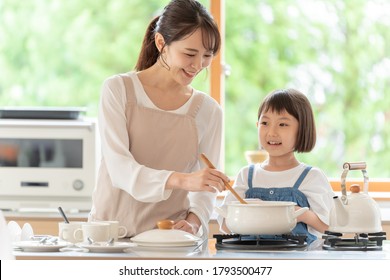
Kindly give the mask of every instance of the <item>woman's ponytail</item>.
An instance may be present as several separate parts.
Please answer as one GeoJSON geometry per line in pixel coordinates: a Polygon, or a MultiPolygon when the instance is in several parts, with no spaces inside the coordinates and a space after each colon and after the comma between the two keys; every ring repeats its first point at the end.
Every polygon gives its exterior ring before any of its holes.
{"type": "Polygon", "coordinates": [[[152,20],[149,25],[146,31],[143,41],[139,57],[135,67],[136,72],[137,71],[141,71],[150,67],[155,64],[160,54],[155,44],[155,32],[157,21],[159,20],[159,16],[158,16],[152,20]]]}

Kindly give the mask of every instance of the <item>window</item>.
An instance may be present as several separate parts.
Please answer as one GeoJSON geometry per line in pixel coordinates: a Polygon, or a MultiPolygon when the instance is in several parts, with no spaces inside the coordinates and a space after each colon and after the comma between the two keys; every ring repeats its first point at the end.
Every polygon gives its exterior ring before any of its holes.
{"type": "Polygon", "coordinates": [[[226,89],[225,99],[226,133],[225,139],[226,153],[226,171],[230,174],[236,174],[240,167],[246,164],[244,156],[245,150],[258,149],[256,122],[258,106],[265,95],[276,88],[293,87],[305,93],[311,101],[316,117],[318,138],[315,150],[308,154],[298,154],[299,159],[312,165],[320,167],[329,177],[340,178],[343,163],[347,161],[367,161],[368,176],[379,178],[390,178],[390,164],[385,159],[390,157],[390,80],[388,74],[390,70],[390,38],[387,31],[390,26],[390,3],[372,0],[360,1],[358,5],[349,1],[334,0],[330,1],[275,1],[253,0],[238,5],[233,1],[226,1],[226,12],[225,61],[230,66],[231,74],[226,77],[225,85],[226,89]]]}
{"type": "MultiPolygon", "coordinates": [[[[224,95],[225,125],[225,172],[233,176],[245,164],[244,151],[257,148],[257,137],[256,122],[257,108],[263,97],[271,90],[283,87],[294,87],[307,94],[315,110],[319,140],[313,153],[299,155],[300,159],[324,170],[329,177],[339,178],[344,161],[367,161],[369,177],[390,178],[390,162],[384,159],[390,158],[390,80],[388,76],[390,69],[389,3],[377,0],[361,0],[358,5],[353,1],[331,0],[309,0],[295,1],[273,0],[248,0],[243,3],[235,1],[203,0],[204,5],[225,9],[216,16],[225,21],[225,45],[222,59],[231,70],[220,89],[224,95]]],[[[168,1],[155,0],[77,1],[21,1],[3,0],[0,7],[0,106],[86,106],[90,116],[96,116],[101,85],[104,79],[113,74],[131,70],[135,64],[146,27],[150,20],[168,1]]],[[[210,71],[197,78],[195,86],[217,97],[222,93],[209,88],[208,79],[212,79],[212,84],[220,83],[220,75],[210,71]]]]}
{"type": "MultiPolygon", "coordinates": [[[[139,0],[123,0],[109,1],[105,0],[89,1],[54,1],[50,0],[36,1],[23,1],[3,0],[0,5],[0,106],[85,106],[89,116],[96,116],[101,85],[106,78],[117,73],[130,71],[134,68],[140,49],[143,37],[147,26],[150,21],[168,1],[154,0],[147,1],[139,0]]],[[[208,92],[207,74],[205,73],[197,78],[197,87],[208,92]]]]}

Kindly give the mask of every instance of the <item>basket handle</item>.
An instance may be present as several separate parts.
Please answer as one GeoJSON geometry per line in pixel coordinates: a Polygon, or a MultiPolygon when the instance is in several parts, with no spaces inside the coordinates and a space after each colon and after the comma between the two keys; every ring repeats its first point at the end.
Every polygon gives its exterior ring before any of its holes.
{"type": "Polygon", "coordinates": [[[348,168],[348,170],[365,170],[367,166],[366,162],[345,162],[343,165],[343,167],[344,169],[348,168]]]}

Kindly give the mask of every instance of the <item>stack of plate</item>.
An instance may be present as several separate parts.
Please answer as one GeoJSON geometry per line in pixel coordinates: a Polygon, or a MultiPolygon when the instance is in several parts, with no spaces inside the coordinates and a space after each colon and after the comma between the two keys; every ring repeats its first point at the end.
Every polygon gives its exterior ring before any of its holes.
{"type": "Polygon", "coordinates": [[[126,249],[125,252],[131,252],[143,257],[188,257],[199,253],[200,251],[198,247],[202,243],[200,238],[184,231],[172,229],[166,230],[158,229],[154,229],[142,233],[130,239],[136,246],[126,249]]]}
{"type": "Polygon", "coordinates": [[[139,246],[152,247],[185,247],[196,246],[202,239],[185,231],[177,230],[173,229],[169,230],[154,229],[139,234],[134,237],[133,236],[130,240],[135,243],[139,246]]]}

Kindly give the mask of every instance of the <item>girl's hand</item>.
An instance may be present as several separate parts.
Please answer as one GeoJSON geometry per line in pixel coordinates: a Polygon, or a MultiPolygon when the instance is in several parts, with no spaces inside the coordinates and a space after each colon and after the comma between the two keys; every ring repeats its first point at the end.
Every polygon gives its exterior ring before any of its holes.
{"type": "MultiPolygon", "coordinates": [[[[323,233],[328,229],[328,225],[321,221],[317,215],[311,210],[309,210],[297,217],[297,223],[300,222],[302,222],[312,227],[316,230],[323,233]]],[[[297,210],[301,208],[302,207],[296,206],[295,205],[295,210],[297,210]]]]}
{"type": "Polygon", "coordinates": [[[224,180],[229,182],[229,178],[221,172],[215,169],[207,168],[191,173],[184,173],[174,172],[168,179],[166,186],[167,189],[183,189],[189,191],[203,191],[214,192],[218,191],[220,192],[225,190],[224,180]]]}

